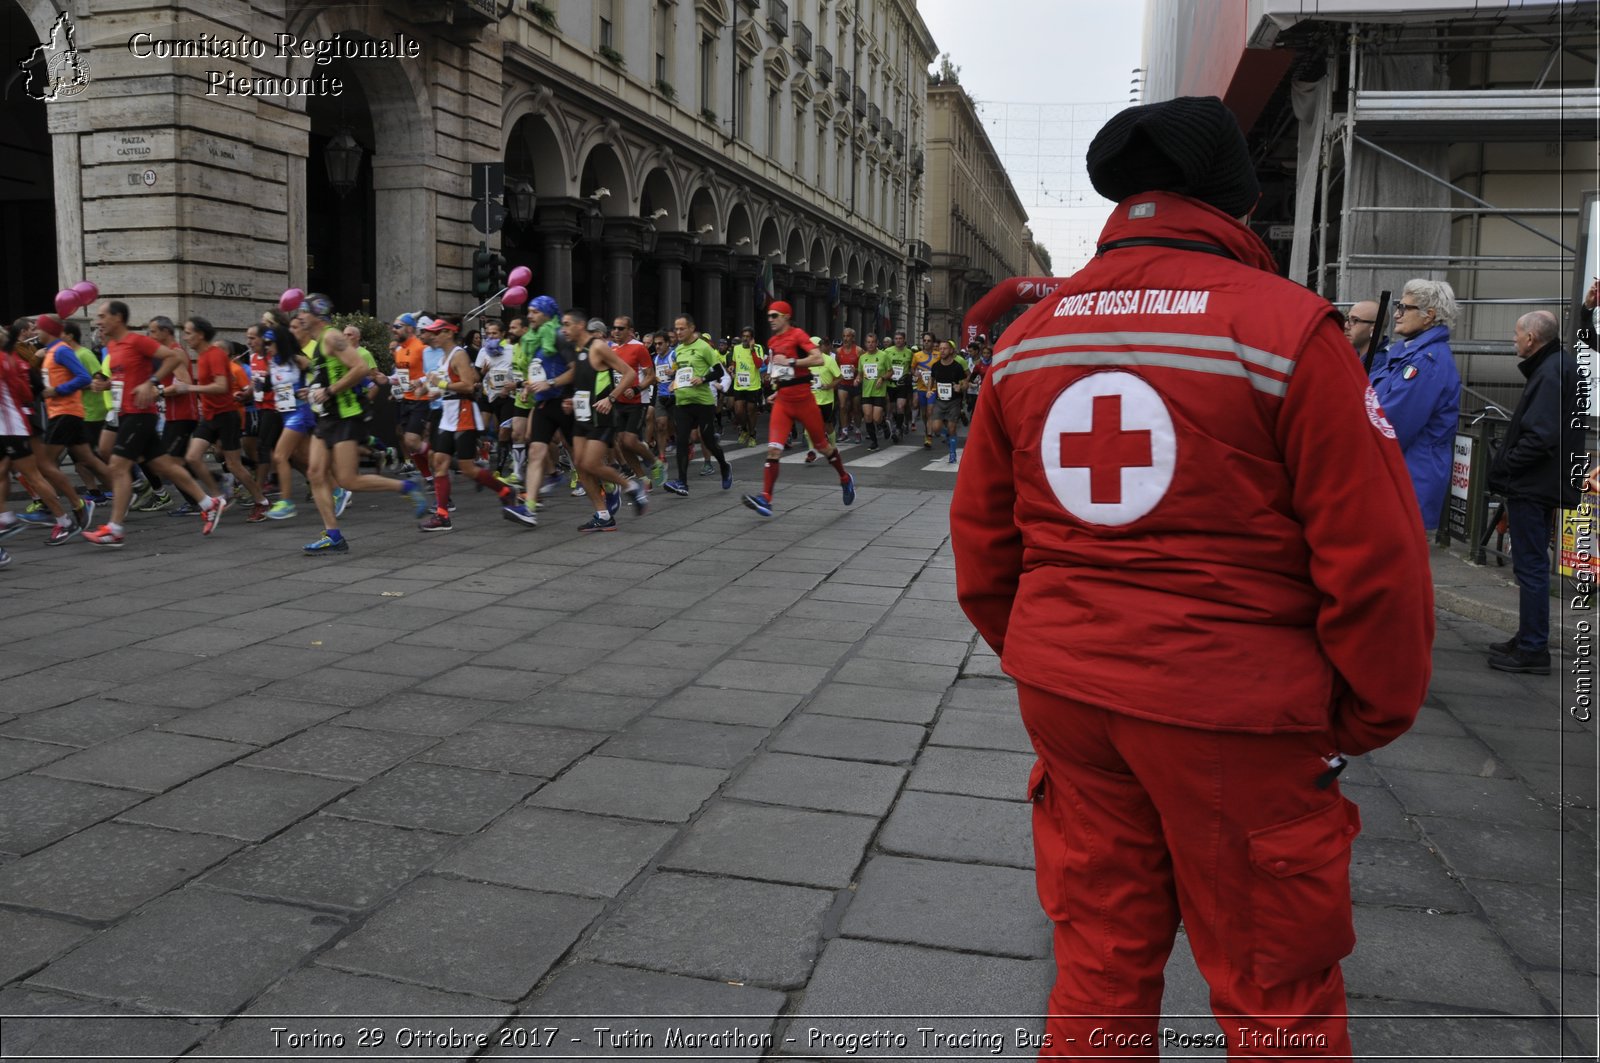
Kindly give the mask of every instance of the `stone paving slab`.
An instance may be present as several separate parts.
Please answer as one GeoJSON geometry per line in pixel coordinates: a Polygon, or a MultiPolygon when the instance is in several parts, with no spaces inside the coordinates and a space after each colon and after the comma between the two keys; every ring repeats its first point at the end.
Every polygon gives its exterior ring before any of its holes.
{"type": "Polygon", "coordinates": [[[782,807],[722,801],[711,804],[659,863],[661,867],[828,888],[841,888],[851,885],[868,843],[878,826],[875,819],[782,807]],[[771,839],[771,844],[751,843],[758,839],[771,839]]]}
{"type": "Polygon", "coordinates": [[[1600,961],[1594,946],[1600,935],[1594,894],[1562,889],[1552,885],[1476,881],[1467,879],[1466,886],[1482,905],[1489,923],[1519,957],[1533,967],[1566,968],[1589,973],[1600,971],[1600,961]]]}
{"type": "Polygon", "coordinates": [[[473,725],[427,750],[418,758],[426,762],[552,778],[600,743],[602,736],[589,732],[488,721],[473,725]]]}
{"type": "Polygon", "coordinates": [[[181,833],[116,823],[102,823],[0,868],[0,903],[97,922],[111,921],[194,878],[239,849],[241,842],[214,836],[181,833]]]}
{"type": "Polygon", "coordinates": [[[960,794],[1006,800],[1025,798],[1028,775],[1036,758],[1032,753],[1015,753],[999,751],[931,747],[923,753],[907,784],[909,789],[960,794]]]}
{"type": "Polygon", "coordinates": [[[1356,907],[1357,948],[1343,963],[1348,990],[1358,994],[1363,986],[1388,998],[1454,1006],[1469,1011],[1527,1014],[1540,1012],[1539,999],[1487,923],[1473,914],[1431,914],[1419,910],[1364,907],[1356,907]]]}
{"type": "Polygon", "coordinates": [[[259,746],[268,746],[340,714],[343,710],[335,707],[247,696],[227,701],[219,705],[187,712],[156,725],[157,730],[259,746]]]}
{"type": "Polygon", "coordinates": [[[575,765],[562,778],[538,791],[531,800],[535,805],[662,822],[686,821],[722,783],[728,773],[717,769],[607,757],[592,756],[575,765]]]}
{"type": "Polygon", "coordinates": [[[840,931],[846,936],[956,949],[961,951],[1026,958],[1048,956],[1051,938],[1050,924],[1038,907],[1034,875],[1031,870],[912,859],[894,856],[875,856],[864,869],[856,895],[844,917],[840,931]]]}
{"type": "Polygon", "coordinates": [[[424,876],[411,883],[353,934],[319,957],[319,964],[426,985],[446,991],[509,1001],[525,996],[601,911],[599,901],[526,891],[488,884],[424,876]]]}
{"type": "Polygon", "coordinates": [[[675,834],[673,827],[526,806],[510,812],[435,867],[436,872],[520,888],[591,897],[615,897],[675,834]]]}
{"type": "Polygon", "coordinates": [[[252,746],[181,734],[145,731],[111,740],[40,768],[35,773],[52,777],[156,793],[170,789],[191,778],[255,751],[252,746]]]}
{"type": "Polygon", "coordinates": [[[832,682],[820,688],[805,706],[804,712],[915,724],[927,724],[933,721],[939,709],[940,695],[932,691],[895,690],[852,683],[832,682]]]}
{"type": "Polygon", "coordinates": [[[107,1063],[133,1055],[165,1060],[185,1051],[204,1037],[207,1027],[171,1018],[155,1018],[102,1002],[78,1000],[52,993],[10,989],[0,992],[0,1016],[6,1016],[4,1046],[7,1056],[65,1056],[81,1063],[107,1063]]]}
{"type": "Polygon", "coordinates": [[[1552,829],[1559,826],[1559,813],[1534,797],[1521,781],[1389,768],[1379,771],[1409,813],[1421,816],[1448,816],[1523,828],[1552,829]]]}
{"type": "Polygon", "coordinates": [[[905,768],[778,753],[764,753],[753,761],[725,792],[728,796],[756,802],[882,817],[889,810],[905,776],[905,768]]]}
{"type": "Polygon", "coordinates": [[[1012,714],[945,708],[928,742],[933,745],[999,750],[1034,755],[1034,749],[1020,716],[1012,714]]]}
{"type": "MultiPolygon", "coordinates": [[[[35,709],[0,727],[0,733],[8,737],[81,747],[86,747],[134,732],[179,715],[182,710],[154,705],[129,704],[125,702],[91,698],[52,708],[35,709]]],[[[7,680],[7,700],[15,698],[14,704],[26,704],[11,689],[7,680]]]]}
{"type": "Polygon", "coordinates": [[[93,932],[89,927],[57,918],[0,908],[0,941],[5,941],[5,949],[0,951],[0,983],[10,983],[69,950],[93,932]]]}
{"type": "Polygon", "coordinates": [[[381,732],[324,724],[306,731],[241,760],[241,766],[287,772],[311,774],[362,783],[436,744],[438,740],[430,736],[381,732]]]}
{"type": "Polygon", "coordinates": [[[198,832],[253,842],[262,841],[327,804],[352,786],[349,782],[315,776],[287,774],[232,765],[212,772],[122,813],[118,821],[150,825],[176,831],[198,832]]]}
{"type": "Polygon", "coordinates": [[[0,779],[25,772],[69,755],[73,752],[72,748],[47,743],[16,739],[0,738],[0,779]]]}
{"type": "Polygon", "coordinates": [[[445,765],[412,762],[402,764],[358,788],[326,809],[330,814],[353,819],[452,834],[472,834],[521,801],[541,783],[526,776],[464,769],[445,765]]]}
{"type": "Polygon", "coordinates": [[[384,1030],[384,1050],[404,1052],[414,1058],[425,1050],[429,1059],[466,1059],[471,1047],[456,1055],[432,1049],[400,1048],[400,1032],[409,1030],[413,1044],[424,1044],[418,1033],[446,1039],[452,1032],[473,1039],[490,1037],[512,1009],[500,1002],[315,966],[298,970],[257,999],[244,1012],[202,1043],[197,1055],[269,1058],[287,1058],[289,1050],[276,1046],[273,1028],[294,1029],[286,1015],[315,1015],[314,1028],[320,1032],[344,1037],[344,1055],[360,1043],[360,1031],[384,1030]]]}
{"type": "Polygon", "coordinates": [[[444,737],[453,735],[498,711],[500,707],[497,703],[409,692],[403,692],[386,697],[375,704],[347,712],[339,720],[339,726],[444,737]]]}
{"type": "Polygon", "coordinates": [[[343,926],[341,920],[302,909],[191,888],[166,896],[133,918],[96,937],[34,975],[25,985],[175,1014],[225,1014],[236,1010],[326,942],[343,926]]]}
{"type": "Polygon", "coordinates": [[[914,760],[927,733],[921,726],[808,713],[792,719],[775,737],[769,748],[775,751],[847,760],[858,760],[894,764],[907,764],[914,760]]]}
{"type": "Polygon", "coordinates": [[[145,799],[143,794],[30,774],[0,780],[0,852],[26,854],[125,810],[145,799]]]}
{"type": "Polygon", "coordinates": [[[1583,880],[1579,877],[1585,870],[1592,876],[1595,862],[1595,841],[1573,830],[1546,830],[1490,824],[1447,817],[1428,817],[1420,821],[1427,839],[1456,873],[1467,878],[1531,884],[1549,883],[1563,868],[1573,877],[1568,888],[1578,888],[1583,880]]]}
{"type": "Polygon", "coordinates": [[[392,892],[438,860],[456,840],[453,836],[318,815],[301,823],[262,846],[238,856],[201,880],[205,886],[275,900],[353,910],[375,907],[392,892]]]}
{"type": "Polygon", "coordinates": [[[558,694],[534,694],[526,703],[509,707],[499,706],[492,719],[503,722],[606,732],[620,729],[647,712],[654,699],[606,693],[562,692],[558,694]]]}
{"type": "Polygon", "coordinates": [[[1412,840],[1383,839],[1362,835],[1355,840],[1352,851],[1351,878],[1354,898],[1357,903],[1421,908],[1452,912],[1468,912],[1474,909],[1472,899],[1434,854],[1412,840]]]}
{"type": "Polygon", "coordinates": [[[688,764],[717,768],[732,768],[749,756],[770,733],[763,727],[737,726],[653,716],[648,716],[631,723],[598,750],[603,755],[626,758],[688,764]]]}
{"type": "Polygon", "coordinates": [[[661,702],[652,710],[652,715],[717,723],[772,727],[785,720],[802,701],[801,695],[769,692],[756,693],[693,684],[661,702]]]}
{"type": "Polygon", "coordinates": [[[955,795],[908,791],[901,796],[878,837],[877,844],[884,851],[912,856],[1032,869],[1034,862],[1032,834],[1032,806],[1029,802],[992,800],[955,795]]]}
{"type": "Polygon", "coordinates": [[[579,948],[579,957],[602,962],[783,989],[804,985],[820,945],[824,917],[834,901],[832,892],[734,879],[708,878],[662,873],[653,876],[600,926],[597,932],[579,948]]]}

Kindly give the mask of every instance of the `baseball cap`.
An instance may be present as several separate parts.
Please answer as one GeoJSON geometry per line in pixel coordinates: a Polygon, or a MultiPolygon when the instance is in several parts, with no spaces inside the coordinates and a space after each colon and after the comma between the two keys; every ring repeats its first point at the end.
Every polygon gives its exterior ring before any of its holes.
{"type": "Polygon", "coordinates": [[[424,316],[416,325],[419,331],[429,332],[450,331],[455,331],[456,326],[446,320],[424,316]]]}
{"type": "Polygon", "coordinates": [[[394,324],[414,327],[418,324],[417,316],[411,313],[403,313],[394,320],[394,324]]]}

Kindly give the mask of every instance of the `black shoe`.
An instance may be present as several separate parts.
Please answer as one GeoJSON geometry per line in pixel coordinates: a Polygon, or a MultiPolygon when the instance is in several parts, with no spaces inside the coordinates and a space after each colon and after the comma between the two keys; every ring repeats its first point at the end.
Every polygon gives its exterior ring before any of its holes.
{"type": "Polygon", "coordinates": [[[1514,650],[1518,640],[1514,637],[1502,642],[1488,644],[1487,648],[1490,654],[1502,656],[1511,654],[1514,650]]]}
{"type": "Polygon", "coordinates": [[[1508,653],[1491,655],[1488,659],[1489,666],[1500,671],[1541,675],[1549,675],[1551,671],[1551,658],[1548,650],[1536,652],[1515,648],[1508,653]]]}

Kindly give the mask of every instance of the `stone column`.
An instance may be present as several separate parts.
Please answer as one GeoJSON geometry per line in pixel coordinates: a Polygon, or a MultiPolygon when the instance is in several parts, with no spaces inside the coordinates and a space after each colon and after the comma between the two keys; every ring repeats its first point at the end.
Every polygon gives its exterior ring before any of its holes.
{"type": "MultiPolygon", "coordinates": [[[[792,307],[794,303],[794,275],[790,266],[778,264],[773,264],[773,280],[774,290],[772,301],[781,300],[788,301],[792,307]]],[[[765,307],[763,307],[756,323],[756,336],[764,345],[770,336],[770,324],[765,315],[765,307]]]]}
{"type": "Polygon", "coordinates": [[[747,325],[756,326],[756,318],[764,315],[764,308],[756,307],[756,283],[762,267],[762,260],[759,256],[739,254],[733,257],[732,265],[733,287],[733,299],[730,305],[731,330],[739,330],[747,325]]]}
{"type": "Polygon", "coordinates": [[[810,273],[795,270],[788,288],[789,295],[787,299],[794,311],[792,323],[804,329],[810,334],[820,334],[816,330],[820,322],[813,320],[812,290],[813,278],[810,273]]]}
{"type": "Polygon", "coordinates": [[[688,234],[677,232],[663,232],[658,235],[654,258],[658,272],[658,288],[659,292],[658,315],[655,327],[659,329],[670,330],[676,317],[683,312],[682,271],[688,259],[693,240],[688,234]]]}
{"type": "Polygon", "coordinates": [[[702,245],[695,268],[696,316],[700,331],[716,338],[726,336],[728,331],[723,312],[724,285],[730,270],[730,248],[726,245],[702,245]]]}
{"type": "Polygon", "coordinates": [[[607,219],[602,239],[606,260],[606,269],[609,304],[604,312],[611,317],[622,315],[632,318],[635,312],[634,295],[634,281],[636,269],[636,256],[642,247],[643,232],[648,223],[633,218],[607,219]]]}
{"type": "Polygon", "coordinates": [[[564,312],[571,306],[573,295],[572,251],[582,229],[587,204],[581,200],[561,198],[538,202],[535,231],[541,247],[541,273],[535,276],[532,295],[550,294],[564,312]]]}

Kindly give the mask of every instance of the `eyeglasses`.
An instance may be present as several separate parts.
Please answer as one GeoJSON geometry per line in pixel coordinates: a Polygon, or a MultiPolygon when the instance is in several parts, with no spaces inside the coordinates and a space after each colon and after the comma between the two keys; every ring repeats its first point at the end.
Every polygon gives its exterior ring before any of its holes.
{"type": "Polygon", "coordinates": [[[614,324],[610,327],[614,330],[624,330],[631,327],[625,324],[614,324]]]}
{"type": "Polygon", "coordinates": [[[1394,316],[1401,316],[1412,311],[1421,312],[1422,308],[1414,305],[1401,303],[1395,306],[1394,311],[1394,316]]]}
{"type": "Polygon", "coordinates": [[[1374,325],[1377,323],[1376,319],[1365,319],[1353,316],[1347,316],[1346,321],[1346,327],[1355,324],[1374,325]]]}

